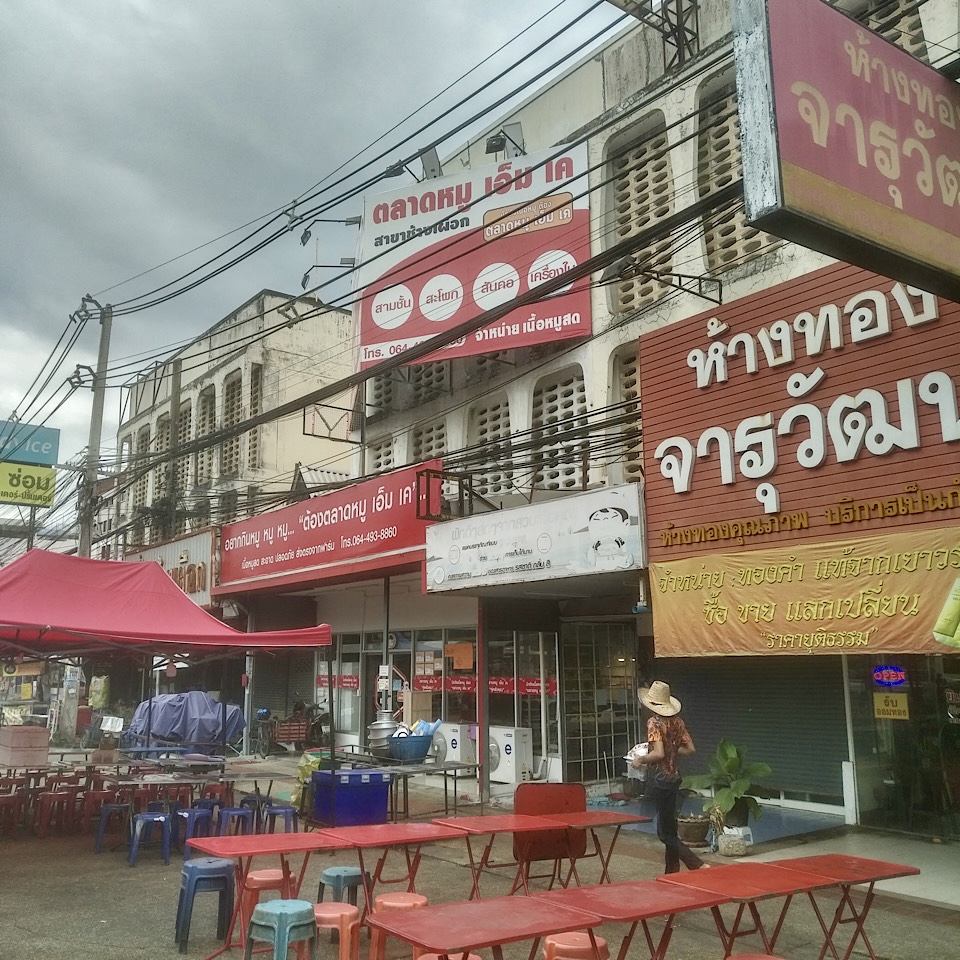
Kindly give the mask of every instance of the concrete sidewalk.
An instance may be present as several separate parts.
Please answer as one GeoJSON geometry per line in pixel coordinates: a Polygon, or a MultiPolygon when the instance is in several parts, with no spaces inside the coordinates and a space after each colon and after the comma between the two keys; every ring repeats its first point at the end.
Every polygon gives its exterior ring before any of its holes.
{"type": "MultiPolygon", "coordinates": [[[[165,867],[155,846],[143,851],[135,868],[127,867],[125,846],[95,856],[92,835],[38,838],[27,836],[0,840],[0,958],[58,960],[175,960],[180,957],[173,939],[182,860],[177,853],[165,867]]],[[[960,960],[960,912],[918,904],[883,893],[877,897],[867,925],[878,960],[960,960]]],[[[463,841],[425,845],[416,888],[435,902],[466,898],[472,883],[463,841]]],[[[662,848],[655,837],[636,831],[622,833],[610,868],[614,881],[656,877],[662,868],[662,848]]],[[[715,960],[723,955],[711,915],[703,911],[680,916],[668,954],[669,960],[715,960]]],[[[813,911],[805,899],[797,898],[790,908],[777,948],[780,956],[794,960],[816,960],[822,938],[813,911]]],[[[201,958],[216,950],[216,895],[200,894],[196,900],[187,957],[201,958]]],[[[289,789],[294,761],[281,757],[250,766],[249,772],[263,790],[272,778],[276,796],[289,789]]],[[[356,863],[349,853],[313,855],[301,893],[306,900],[315,898],[321,869],[333,863],[356,863]]],[[[514,873],[508,867],[489,871],[480,885],[485,898],[507,893],[514,873]]],[[[411,807],[419,813],[442,806],[442,790],[411,785],[411,807]]],[[[608,924],[599,931],[616,951],[626,928],[608,924]]],[[[596,882],[599,867],[594,858],[578,865],[584,883],[596,882]]],[[[500,837],[494,855],[502,862],[511,859],[510,838],[500,837]]],[[[507,946],[507,960],[525,960],[530,944],[507,946]]],[[[817,897],[822,909],[830,917],[837,897],[829,891],[817,897]]],[[[737,941],[739,951],[760,950],[758,937],[737,941]]],[[[628,956],[647,957],[640,931],[628,956]]],[[[777,915],[779,899],[760,905],[764,918],[777,915]]],[[[335,947],[321,937],[321,956],[335,958],[335,947]]],[[[389,957],[410,956],[398,943],[390,944],[389,957]]],[[[860,944],[853,956],[867,955],[860,944]]]]}

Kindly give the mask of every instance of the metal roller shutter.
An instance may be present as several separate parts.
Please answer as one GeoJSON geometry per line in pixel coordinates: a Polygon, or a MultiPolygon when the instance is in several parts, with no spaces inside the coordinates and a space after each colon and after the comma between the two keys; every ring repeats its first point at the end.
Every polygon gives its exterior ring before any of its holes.
{"type": "Polygon", "coordinates": [[[789,793],[792,798],[842,804],[842,762],[848,758],[841,661],[840,657],[778,657],[768,658],[720,657],[657,659],[655,676],[666,681],[683,704],[683,714],[697,745],[697,755],[683,763],[682,773],[703,773],[721,738],[726,738],[745,748],[749,759],[768,762],[774,772],[764,786],[789,793]]]}

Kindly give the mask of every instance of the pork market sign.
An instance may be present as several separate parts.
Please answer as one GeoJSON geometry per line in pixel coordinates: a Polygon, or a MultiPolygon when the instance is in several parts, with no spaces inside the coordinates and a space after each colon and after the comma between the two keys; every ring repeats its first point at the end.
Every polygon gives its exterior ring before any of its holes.
{"type": "Polygon", "coordinates": [[[821,0],[735,0],[735,49],[746,216],[751,223],[777,235],[960,301],[960,92],[955,83],[821,0]]]}
{"type": "Polygon", "coordinates": [[[914,288],[841,263],[767,289],[708,313],[644,334],[639,345],[644,444],[646,517],[658,655],[817,652],[944,652],[935,622],[960,570],[960,403],[960,307],[914,288]],[[876,630],[889,616],[896,629],[876,630]],[[915,532],[920,539],[903,541],[896,538],[915,532]]]}
{"type": "MultiPolygon", "coordinates": [[[[485,311],[493,309],[584,262],[590,256],[590,221],[586,144],[581,144],[436,178],[366,199],[360,242],[361,262],[356,276],[363,292],[358,304],[361,368],[389,359],[485,311]]],[[[587,335],[592,332],[589,277],[583,277],[551,296],[513,312],[416,362],[459,357],[587,335]]]]}
{"type": "Polygon", "coordinates": [[[422,561],[428,520],[417,519],[425,502],[439,502],[441,482],[439,478],[419,479],[417,474],[442,471],[442,460],[432,460],[244,521],[224,525],[221,537],[220,585],[212,591],[216,596],[256,588],[384,572],[422,561]]]}

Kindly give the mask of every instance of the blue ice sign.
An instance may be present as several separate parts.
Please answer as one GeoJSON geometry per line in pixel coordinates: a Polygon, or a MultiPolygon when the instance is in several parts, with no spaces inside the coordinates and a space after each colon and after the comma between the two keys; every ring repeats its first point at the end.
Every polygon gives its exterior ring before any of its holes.
{"type": "Polygon", "coordinates": [[[58,462],[60,430],[20,422],[0,421],[0,461],[21,463],[35,465],[53,466],[58,462]]]}

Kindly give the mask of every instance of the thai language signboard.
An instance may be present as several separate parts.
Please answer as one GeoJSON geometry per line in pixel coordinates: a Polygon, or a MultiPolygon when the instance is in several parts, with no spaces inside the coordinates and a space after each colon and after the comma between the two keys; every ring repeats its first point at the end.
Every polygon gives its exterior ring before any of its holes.
{"type": "Polygon", "coordinates": [[[0,461],[12,462],[46,466],[54,466],[57,462],[59,451],[59,430],[22,422],[0,421],[0,461]]]}
{"type": "Polygon", "coordinates": [[[639,346],[648,549],[652,560],[819,540],[960,522],[960,425],[957,390],[960,379],[960,306],[848,265],[833,265],[642,336],[639,346]]]}
{"type": "Polygon", "coordinates": [[[712,554],[650,565],[657,656],[811,654],[956,653],[960,648],[960,525],[821,543],[803,543],[787,547],[712,554]]]}
{"type": "Polygon", "coordinates": [[[0,462],[0,503],[46,508],[52,506],[54,501],[56,481],[56,471],[51,467],[30,465],[13,462],[0,462]]]}
{"type": "Polygon", "coordinates": [[[224,525],[222,532],[220,582],[213,594],[224,594],[259,587],[354,576],[363,572],[374,574],[422,562],[426,530],[431,521],[418,519],[418,500],[427,501],[427,484],[433,484],[431,502],[437,502],[441,480],[435,476],[418,482],[418,472],[442,470],[441,460],[432,460],[244,521],[224,525]]]}
{"type": "MultiPolygon", "coordinates": [[[[521,156],[505,162],[434,179],[366,199],[360,243],[358,286],[363,291],[357,307],[361,369],[390,358],[488,310],[492,310],[585,261],[590,255],[590,224],[586,145],[521,156]]],[[[452,343],[426,360],[466,356],[567,338],[587,336],[592,332],[589,277],[583,277],[554,295],[516,311],[452,343]]]]}
{"type": "Polygon", "coordinates": [[[744,191],[747,219],[770,232],[960,301],[960,90],[952,81],[821,0],[736,0],[734,44],[742,143],[744,191]]]}
{"type": "Polygon", "coordinates": [[[642,568],[644,562],[639,487],[633,483],[564,497],[524,507],[513,508],[434,525],[427,532],[426,591],[440,592],[480,586],[544,580],[642,568]]]}

